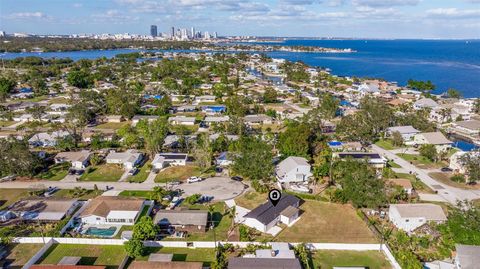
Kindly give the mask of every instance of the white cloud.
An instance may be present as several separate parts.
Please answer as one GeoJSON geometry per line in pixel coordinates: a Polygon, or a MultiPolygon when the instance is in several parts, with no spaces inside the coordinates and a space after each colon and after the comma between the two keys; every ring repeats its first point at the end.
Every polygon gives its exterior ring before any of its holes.
{"type": "Polygon", "coordinates": [[[111,9],[113,10],[107,10],[106,12],[92,15],[93,20],[98,23],[108,22],[111,23],[120,24],[129,23],[133,21],[138,21],[140,17],[129,16],[131,15],[126,15],[115,9],[111,9]]]}
{"type": "Polygon", "coordinates": [[[476,18],[478,19],[480,16],[480,9],[463,10],[455,8],[439,8],[435,9],[431,9],[426,11],[427,15],[430,17],[434,17],[446,19],[445,18],[463,19],[476,18]]]}
{"type": "Polygon", "coordinates": [[[383,7],[402,6],[412,6],[420,4],[420,0],[352,0],[352,4],[358,6],[379,7],[383,7]]]}
{"type": "Polygon", "coordinates": [[[50,19],[51,17],[41,12],[21,12],[17,13],[13,13],[7,16],[6,17],[6,18],[11,19],[17,19],[21,20],[26,19],[50,19]]]}

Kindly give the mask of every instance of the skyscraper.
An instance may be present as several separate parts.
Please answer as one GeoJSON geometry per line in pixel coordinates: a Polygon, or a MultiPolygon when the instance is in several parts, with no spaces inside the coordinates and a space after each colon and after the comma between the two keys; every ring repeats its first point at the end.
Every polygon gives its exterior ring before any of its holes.
{"type": "Polygon", "coordinates": [[[151,25],[150,28],[150,35],[154,37],[158,36],[157,35],[157,26],[155,25],[151,25]]]}
{"type": "Polygon", "coordinates": [[[175,27],[171,27],[171,36],[173,40],[175,36],[175,27]]]}
{"type": "Polygon", "coordinates": [[[193,27],[191,27],[191,35],[192,39],[195,39],[195,28],[193,27]]]}

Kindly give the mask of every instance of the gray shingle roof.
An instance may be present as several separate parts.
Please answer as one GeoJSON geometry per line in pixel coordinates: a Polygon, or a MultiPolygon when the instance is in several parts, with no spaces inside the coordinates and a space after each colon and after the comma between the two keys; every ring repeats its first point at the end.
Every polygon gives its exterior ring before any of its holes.
{"type": "Polygon", "coordinates": [[[302,268],[298,259],[269,258],[250,258],[234,257],[229,259],[228,269],[300,269],[302,268]]]}
{"type": "Polygon", "coordinates": [[[247,218],[253,218],[266,225],[270,223],[280,215],[284,210],[290,206],[295,207],[300,201],[300,199],[292,195],[287,194],[283,194],[280,200],[276,206],[275,206],[269,201],[257,207],[244,216],[247,218]]]}
{"type": "Polygon", "coordinates": [[[458,245],[460,244],[456,245],[457,257],[462,269],[476,269],[480,268],[480,246],[464,245],[458,245]]]}
{"type": "Polygon", "coordinates": [[[154,220],[154,223],[162,224],[177,225],[185,225],[206,226],[207,224],[208,212],[204,210],[161,210],[156,213],[154,220]]]}

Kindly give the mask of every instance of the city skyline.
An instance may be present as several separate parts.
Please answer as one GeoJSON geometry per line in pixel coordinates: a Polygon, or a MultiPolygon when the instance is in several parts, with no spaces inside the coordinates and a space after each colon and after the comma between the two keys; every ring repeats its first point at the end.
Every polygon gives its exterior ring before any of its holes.
{"type": "Polygon", "coordinates": [[[16,1],[0,0],[0,29],[9,33],[17,32],[34,34],[125,33],[151,35],[149,25],[157,25],[158,33],[170,33],[172,27],[186,29],[191,34],[191,27],[210,33],[217,32],[223,36],[272,36],[393,38],[480,38],[480,0],[387,0],[383,1],[363,0],[280,0],[276,1],[190,0],[171,1],[141,0],[66,1],[54,0],[46,1],[22,0],[16,1]]]}

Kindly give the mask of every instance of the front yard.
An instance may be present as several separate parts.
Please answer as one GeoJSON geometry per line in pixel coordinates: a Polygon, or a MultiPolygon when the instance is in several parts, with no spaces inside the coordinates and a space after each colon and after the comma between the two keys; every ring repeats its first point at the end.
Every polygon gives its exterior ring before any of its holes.
{"type": "Polygon", "coordinates": [[[237,205],[251,210],[263,203],[267,201],[267,194],[261,194],[257,192],[253,191],[248,191],[250,192],[247,192],[243,195],[234,199],[237,205]]]}
{"type": "Polygon", "coordinates": [[[123,245],[89,245],[67,244],[55,244],[48,250],[40,260],[39,264],[57,264],[64,256],[77,256],[82,257],[78,265],[104,265],[108,268],[118,268],[123,259],[126,255],[123,245]]]}
{"type": "Polygon", "coordinates": [[[151,168],[151,161],[149,161],[145,163],[134,176],[129,176],[127,180],[130,182],[140,183],[146,180],[150,172],[151,168]]]}
{"type": "Polygon", "coordinates": [[[54,181],[58,181],[63,179],[68,173],[69,168],[71,167],[70,163],[66,162],[67,163],[56,164],[49,167],[47,171],[42,172],[37,175],[38,178],[43,179],[54,181]]]}
{"type": "Polygon", "coordinates": [[[348,251],[326,250],[322,250],[320,251],[316,251],[312,256],[312,261],[315,268],[327,269],[331,269],[334,267],[359,267],[373,269],[387,269],[392,268],[389,262],[385,257],[382,252],[378,251],[348,251]]]}
{"type": "Polygon", "coordinates": [[[468,185],[465,183],[456,182],[450,179],[453,175],[451,173],[439,172],[431,172],[433,173],[429,173],[429,176],[440,182],[450,186],[462,189],[471,190],[476,190],[480,189],[480,184],[474,185],[468,185]]]}
{"type": "Polygon", "coordinates": [[[97,125],[96,127],[95,125],[95,129],[109,129],[116,130],[121,128],[125,126],[130,124],[130,122],[126,121],[122,121],[124,122],[109,122],[97,125]]]}
{"type": "Polygon", "coordinates": [[[151,191],[122,191],[119,195],[119,196],[128,197],[134,197],[146,199],[151,199],[154,193],[151,191]]]}
{"type": "Polygon", "coordinates": [[[24,198],[29,196],[28,190],[26,189],[0,189],[0,209],[4,208],[24,198]]]}
{"type": "Polygon", "coordinates": [[[82,200],[86,200],[94,198],[101,195],[103,191],[99,190],[95,191],[96,190],[90,190],[78,188],[74,189],[62,189],[56,192],[55,192],[53,196],[57,198],[68,198],[68,199],[72,198],[76,198],[82,200]]]}
{"type": "Polygon", "coordinates": [[[345,205],[323,202],[306,200],[300,208],[302,211],[300,218],[293,226],[286,228],[280,232],[275,239],[275,241],[286,242],[305,242],[328,243],[378,243],[374,235],[352,207],[349,205],[345,205]]]}
{"type": "Polygon", "coordinates": [[[392,150],[397,148],[399,147],[394,146],[391,140],[389,139],[381,139],[374,144],[386,150],[392,150]]]}
{"type": "Polygon", "coordinates": [[[117,165],[113,164],[101,164],[103,165],[94,166],[87,168],[85,172],[80,178],[81,181],[97,181],[114,182],[119,180],[122,175],[125,171],[123,168],[117,165]]]}
{"type": "Polygon", "coordinates": [[[155,182],[160,183],[166,183],[170,181],[177,180],[184,181],[190,177],[193,176],[200,176],[201,174],[201,170],[199,167],[190,165],[185,165],[187,166],[175,166],[169,167],[159,172],[155,179],[155,182]]]}
{"type": "Polygon", "coordinates": [[[435,163],[423,156],[419,155],[401,153],[397,154],[397,155],[405,160],[410,162],[414,165],[422,169],[429,169],[440,168],[446,165],[445,163],[441,162],[435,163]]]}

